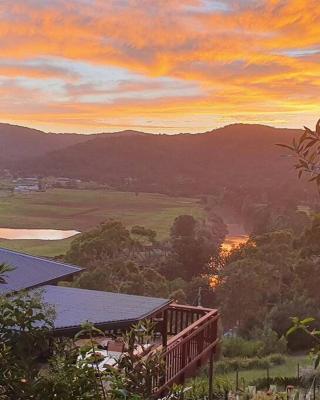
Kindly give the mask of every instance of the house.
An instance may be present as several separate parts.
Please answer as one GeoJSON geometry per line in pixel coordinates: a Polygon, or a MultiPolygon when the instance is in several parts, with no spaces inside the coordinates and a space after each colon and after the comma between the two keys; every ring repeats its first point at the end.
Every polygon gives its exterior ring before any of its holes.
{"type": "Polygon", "coordinates": [[[45,185],[43,181],[42,183],[42,180],[38,178],[28,177],[30,178],[20,178],[12,182],[15,184],[14,191],[16,193],[26,193],[38,191],[45,191],[45,185]]]}
{"type": "MultiPolygon", "coordinates": [[[[175,383],[183,383],[186,377],[193,376],[201,365],[209,361],[209,377],[212,377],[213,359],[218,342],[218,327],[219,315],[217,310],[176,304],[167,299],[149,297],[81,289],[56,285],[61,281],[69,280],[82,271],[80,267],[0,248],[0,263],[6,263],[16,268],[9,273],[4,284],[0,284],[0,295],[9,295],[25,289],[34,290],[41,290],[44,301],[55,308],[56,316],[54,323],[54,335],[59,336],[72,336],[80,330],[82,323],[89,321],[104,332],[122,332],[128,330],[133,324],[145,319],[153,320],[156,324],[156,330],[161,336],[161,343],[158,343],[158,349],[164,350],[164,357],[166,368],[165,376],[154,381],[155,395],[159,395],[175,383]]],[[[208,383],[212,390],[212,379],[208,383]]]]}

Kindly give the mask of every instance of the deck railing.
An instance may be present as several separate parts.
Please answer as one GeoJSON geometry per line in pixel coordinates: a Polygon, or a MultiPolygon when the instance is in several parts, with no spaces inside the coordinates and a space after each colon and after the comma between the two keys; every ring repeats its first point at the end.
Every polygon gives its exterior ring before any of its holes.
{"type": "Polygon", "coordinates": [[[167,333],[169,336],[176,335],[198,320],[212,310],[207,308],[188,306],[185,305],[171,304],[167,311],[167,333]]]}
{"type": "Polygon", "coordinates": [[[153,382],[155,396],[159,395],[175,383],[183,383],[186,376],[191,376],[201,364],[207,361],[212,355],[218,343],[218,321],[219,315],[217,310],[194,307],[171,305],[167,311],[168,313],[167,318],[168,334],[173,336],[168,341],[166,348],[160,347],[155,351],[162,351],[165,364],[165,373],[153,382]]]}

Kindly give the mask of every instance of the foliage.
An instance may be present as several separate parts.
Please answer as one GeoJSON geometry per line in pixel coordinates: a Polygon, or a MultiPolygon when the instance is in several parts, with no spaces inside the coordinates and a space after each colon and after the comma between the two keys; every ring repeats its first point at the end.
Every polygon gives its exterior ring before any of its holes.
{"type": "Polygon", "coordinates": [[[269,326],[265,325],[262,329],[257,328],[252,332],[251,337],[262,343],[262,346],[258,354],[260,356],[264,356],[275,353],[283,354],[287,352],[287,341],[284,335],[279,338],[278,333],[269,326]]]}
{"type": "Polygon", "coordinates": [[[302,257],[306,258],[307,257],[320,256],[320,215],[316,213],[313,217],[311,226],[306,229],[296,242],[296,246],[301,252],[302,257]]]}
{"type": "Polygon", "coordinates": [[[232,337],[224,337],[222,344],[222,348],[223,356],[228,358],[241,357],[246,357],[248,358],[258,356],[261,352],[263,347],[263,343],[258,340],[247,340],[239,336],[232,337]]]}
{"type": "Polygon", "coordinates": [[[49,332],[52,325],[52,313],[43,306],[40,296],[35,294],[20,293],[12,297],[0,296],[0,368],[1,372],[0,379],[0,386],[4,399],[10,398],[14,395],[17,400],[21,398],[28,398],[28,394],[36,384],[39,371],[39,358],[43,352],[47,351],[49,344],[50,337],[49,332]]]}
{"type": "Polygon", "coordinates": [[[79,276],[74,283],[75,286],[88,289],[125,293],[129,294],[164,297],[168,297],[168,284],[164,277],[154,268],[139,266],[132,262],[127,262],[120,260],[116,260],[109,263],[86,271],[79,276]]]}
{"type": "MultiPolygon", "coordinates": [[[[184,397],[185,399],[190,400],[208,399],[208,378],[196,378],[191,380],[187,390],[184,397]]],[[[233,387],[232,383],[227,377],[221,376],[215,376],[213,380],[213,399],[225,399],[227,394],[233,387]]]]}
{"type": "MultiPolygon", "coordinates": [[[[292,324],[290,316],[295,315],[302,319],[307,315],[319,315],[319,311],[313,300],[303,295],[294,294],[291,299],[289,298],[285,299],[281,304],[274,306],[268,315],[268,319],[272,323],[273,329],[279,334],[284,336],[292,324]]],[[[300,330],[297,330],[291,334],[286,336],[288,343],[288,347],[293,351],[304,350],[309,349],[312,345],[312,341],[310,337],[306,335],[300,330]]]]}
{"type": "Polygon", "coordinates": [[[304,132],[297,141],[294,137],[292,145],[280,144],[278,145],[288,149],[295,153],[297,157],[297,162],[295,165],[295,167],[298,172],[298,177],[300,178],[304,172],[310,176],[309,180],[316,183],[319,188],[320,185],[320,119],[316,125],[315,132],[306,127],[304,132]]]}
{"type": "Polygon", "coordinates": [[[51,333],[54,312],[43,304],[40,293],[21,293],[11,297],[0,297],[0,400],[27,400],[31,399],[38,400],[59,398],[59,400],[81,400],[98,399],[96,388],[96,377],[93,369],[86,366],[78,368],[75,362],[78,351],[73,346],[68,348],[66,341],[59,342],[53,339],[51,333]],[[49,361],[46,368],[45,363],[49,356],[49,361]]]}
{"type": "Polygon", "coordinates": [[[6,282],[6,273],[7,273],[13,270],[13,266],[12,268],[10,265],[3,263],[1,263],[0,266],[0,284],[5,284],[6,282]]]}
{"type": "Polygon", "coordinates": [[[81,234],[76,237],[71,244],[70,249],[67,253],[65,259],[68,262],[87,267],[93,267],[99,265],[102,260],[105,262],[119,258],[124,255],[124,251],[132,249],[136,243],[130,236],[130,232],[118,221],[110,220],[101,224],[92,230],[81,234]]]}
{"type": "Polygon", "coordinates": [[[262,357],[270,355],[271,358],[275,353],[282,354],[286,353],[287,349],[287,342],[284,336],[279,338],[278,334],[269,327],[265,327],[262,329],[256,329],[251,333],[251,337],[247,339],[239,336],[225,337],[222,342],[222,353],[225,358],[234,358],[238,357],[245,358],[262,357]]]}
{"type": "Polygon", "coordinates": [[[171,229],[170,243],[171,249],[170,256],[166,262],[167,266],[165,273],[171,279],[180,276],[190,281],[194,276],[198,276],[204,273],[208,272],[210,259],[217,253],[217,245],[214,241],[210,226],[196,221],[191,215],[181,215],[175,219],[171,229]]]}
{"type": "MultiPolygon", "coordinates": [[[[218,271],[219,284],[215,292],[224,316],[224,327],[234,329],[243,335],[265,340],[265,346],[271,348],[277,347],[277,352],[281,352],[280,347],[285,347],[277,340],[285,334],[290,325],[290,316],[295,315],[302,317],[309,314],[318,316],[318,305],[320,300],[318,288],[320,283],[319,272],[319,264],[316,257],[317,253],[318,221],[316,217],[311,226],[307,228],[301,236],[289,231],[276,231],[256,236],[251,236],[248,242],[240,246],[228,255],[225,262],[225,266],[218,271]],[[267,334],[268,327],[277,333],[277,337],[271,331],[267,334]],[[254,335],[253,330],[261,329],[258,334],[254,335]]],[[[310,344],[298,334],[288,337],[288,347],[297,350],[302,349],[310,344]]],[[[266,354],[270,351],[266,349],[266,354]]]]}
{"type": "Polygon", "coordinates": [[[220,231],[222,221],[218,219],[213,219],[217,224],[200,221],[196,221],[192,216],[186,215],[177,218],[172,226],[170,241],[166,244],[155,243],[155,232],[140,226],[134,226],[129,232],[120,221],[109,220],[96,228],[75,238],[68,253],[65,257],[66,261],[89,267],[72,284],[77,287],[140,295],[145,295],[174,298],[181,303],[201,304],[205,306],[213,306],[215,297],[209,274],[203,274],[211,269],[210,261],[216,251],[215,240],[212,232],[220,231]],[[201,299],[197,299],[201,290],[201,299]]]}
{"type": "Polygon", "coordinates": [[[312,339],[313,343],[312,354],[314,357],[314,368],[317,369],[320,364],[320,330],[314,328],[315,318],[311,317],[306,317],[308,318],[301,319],[297,317],[291,317],[292,325],[287,332],[287,336],[290,336],[298,331],[302,331],[305,335],[312,339]]]}
{"type": "MultiPolygon", "coordinates": [[[[153,331],[154,327],[153,324],[147,321],[141,321],[135,325],[128,333],[124,335],[125,351],[117,364],[118,370],[118,377],[121,376],[122,384],[121,382],[122,387],[125,391],[127,396],[139,395],[144,399],[149,399],[152,395],[153,383],[156,378],[163,376],[165,369],[163,354],[161,351],[148,351],[151,344],[151,339],[154,333],[153,331]]],[[[159,383],[161,385],[161,377],[159,383]]]]}
{"type": "Polygon", "coordinates": [[[136,225],[131,228],[131,234],[136,235],[139,237],[141,237],[145,238],[146,241],[152,244],[154,244],[156,241],[156,235],[157,235],[155,231],[151,229],[148,229],[142,226],[136,225]]]}

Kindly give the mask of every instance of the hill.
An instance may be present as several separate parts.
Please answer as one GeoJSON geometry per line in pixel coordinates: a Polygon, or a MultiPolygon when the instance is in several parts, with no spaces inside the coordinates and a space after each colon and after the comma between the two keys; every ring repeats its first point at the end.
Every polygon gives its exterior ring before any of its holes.
{"type": "Polygon", "coordinates": [[[83,135],[69,134],[61,134],[47,133],[34,129],[8,124],[0,123],[0,148],[6,150],[1,153],[1,165],[6,166],[6,163],[13,162],[23,159],[42,156],[50,151],[56,150],[88,140],[88,137],[83,135]]]}
{"type": "Polygon", "coordinates": [[[70,146],[91,140],[99,135],[102,135],[106,138],[116,135],[120,137],[126,137],[136,135],[146,135],[142,132],[133,131],[129,130],[107,134],[88,135],[72,133],[46,133],[42,131],[25,127],[3,123],[0,123],[0,150],[2,148],[0,164],[4,168],[20,160],[28,159],[45,156],[49,152],[63,149],[70,146]]]}
{"type": "Polygon", "coordinates": [[[20,173],[62,176],[66,176],[88,180],[93,180],[110,184],[121,189],[125,188],[141,191],[157,191],[166,193],[189,194],[209,193],[225,186],[273,187],[279,185],[297,184],[296,175],[292,165],[293,161],[283,148],[276,147],[275,143],[289,143],[300,131],[296,130],[280,129],[259,125],[235,124],[201,134],[159,135],[138,134],[120,135],[98,135],[84,142],[58,149],[28,162],[16,163],[15,167],[20,173]]]}

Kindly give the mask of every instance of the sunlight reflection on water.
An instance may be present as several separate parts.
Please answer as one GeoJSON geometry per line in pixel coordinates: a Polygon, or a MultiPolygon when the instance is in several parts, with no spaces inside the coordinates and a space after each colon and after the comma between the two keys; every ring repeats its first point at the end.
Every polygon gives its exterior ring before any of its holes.
{"type": "Polygon", "coordinates": [[[230,251],[235,247],[243,243],[246,243],[249,238],[249,236],[247,235],[227,235],[227,236],[223,244],[222,245],[222,249],[226,251],[230,251]]]}
{"type": "Polygon", "coordinates": [[[59,240],[69,238],[81,232],[75,230],[41,229],[22,229],[4,228],[0,228],[0,238],[5,239],[13,240],[20,239],[26,239],[49,240],[59,240]]]}

